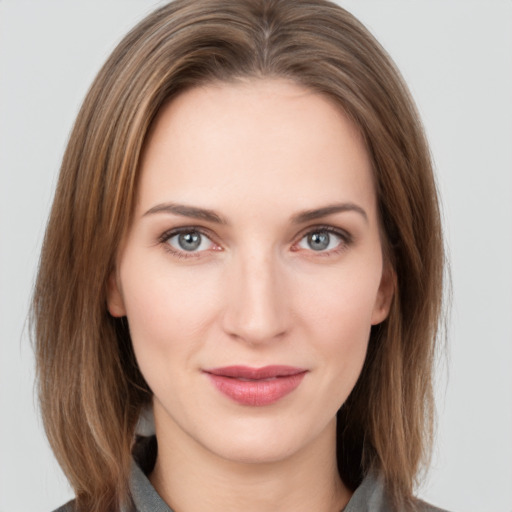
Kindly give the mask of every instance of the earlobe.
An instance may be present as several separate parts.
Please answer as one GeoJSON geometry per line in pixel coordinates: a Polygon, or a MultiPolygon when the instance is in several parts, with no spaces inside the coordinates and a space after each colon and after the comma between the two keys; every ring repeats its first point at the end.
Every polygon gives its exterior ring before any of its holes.
{"type": "Polygon", "coordinates": [[[110,314],[114,317],[121,317],[126,316],[126,312],[122,295],[117,280],[117,276],[114,270],[110,275],[108,279],[107,286],[107,308],[110,314]]]}
{"type": "Polygon", "coordinates": [[[395,290],[396,282],[396,276],[394,271],[390,265],[386,265],[383,271],[372,315],[371,324],[376,325],[384,321],[388,316],[395,290]]]}

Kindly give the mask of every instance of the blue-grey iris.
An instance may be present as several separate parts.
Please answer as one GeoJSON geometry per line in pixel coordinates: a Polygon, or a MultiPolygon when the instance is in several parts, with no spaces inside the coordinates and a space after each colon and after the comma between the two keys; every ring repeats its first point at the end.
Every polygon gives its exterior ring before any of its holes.
{"type": "Polygon", "coordinates": [[[329,233],[325,232],[315,232],[308,235],[308,244],[313,250],[318,251],[324,250],[328,247],[330,242],[330,238],[329,233]]]}
{"type": "Polygon", "coordinates": [[[178,243],[181,248],[186,251],[194,251],[200,246],[201,242],[201,234],[197,232],[187,232],[179,234],[178,239],[178,243]]]}

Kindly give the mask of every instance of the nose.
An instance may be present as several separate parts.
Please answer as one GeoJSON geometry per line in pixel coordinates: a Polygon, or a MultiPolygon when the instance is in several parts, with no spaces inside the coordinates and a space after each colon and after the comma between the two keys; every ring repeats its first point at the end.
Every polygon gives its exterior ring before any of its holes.
{"type": "Polygon", "coordinates": [[[285,280],[278,261],[269,254],[257,253],[244,256],[240,255],[233,263],[228,273],[225,291],[227,297],[223,319],[223,330],[232,337],[253,345],[271,342],[283,337],[289,330],[289,319],[288,304],[290,303],[285,284],[285,280]]]}

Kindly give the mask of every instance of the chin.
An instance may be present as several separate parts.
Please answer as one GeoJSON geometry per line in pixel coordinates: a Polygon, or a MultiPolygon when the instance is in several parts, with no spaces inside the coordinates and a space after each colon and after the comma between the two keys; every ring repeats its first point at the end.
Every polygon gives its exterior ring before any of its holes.
{"type": "Polygon", "coordinates": [[[328,438],[332,439],[331,432],[335,433],[335,420],[322,427],[303,424],[299,429],[296,421],[264,422],[258,421],[254,422],[241,422],[236,429],[230,428],[220,428],[216,433],[210,430],[210,434],[203,446],[221,458],[233,462],[247,464],[268,464],[285,461],[298,456],[302,453],[306,453],[311,449],[315,449],[314,444],[321,443],[328,438]]]}
{"type": "Polygon", "coordinates": [[[248,439],[246,435],[241,439],[234,439],[232,436],[228,443],[220,443],[215,446],[211,445],[206,448],[224,460],[241,464],[271,464],[286,460],[293,456],[300,448],[290,443],[283,443],[281,439],[276,439],[272,440],[259,438],[260,439],[248,439]]]}

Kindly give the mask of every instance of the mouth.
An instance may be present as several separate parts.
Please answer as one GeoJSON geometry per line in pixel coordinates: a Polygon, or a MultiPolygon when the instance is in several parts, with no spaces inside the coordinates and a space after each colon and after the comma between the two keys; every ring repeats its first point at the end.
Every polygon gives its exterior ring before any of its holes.
{"type": "Polygon", "coordinates": [[[232,366],[203,370],[217,390],[234,401],[242,405],[253,406],[263,406],[273,404],[292,392],[299,386],[307,371],[303,368],[279,365],[272,365],[259,368],[254,368],[243,366],[232,366]]]}

